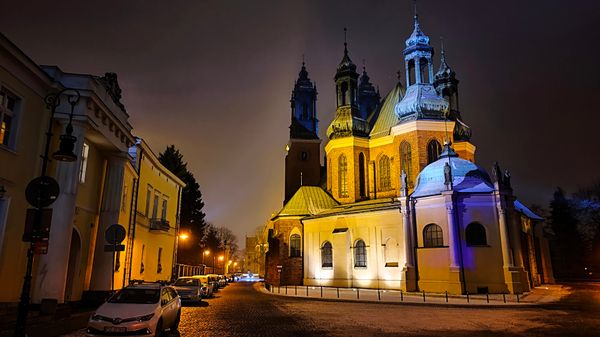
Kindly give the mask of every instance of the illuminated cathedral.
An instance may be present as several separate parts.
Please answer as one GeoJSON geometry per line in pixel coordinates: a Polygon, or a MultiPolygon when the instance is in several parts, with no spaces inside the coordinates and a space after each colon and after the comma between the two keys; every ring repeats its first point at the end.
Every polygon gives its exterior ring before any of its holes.
{"type": "Polygon", "coordinates": [[[364,69],[360,76],[345,43],[342,58],[335,72],[336,106],[334,118],[327,129],[324,162],[321,167],[315,84],[310,79],[304,62],[292,92],[290,136],[285,163],[285,186],[284,207],[268,221],[268,251],[266,257],[266,282],[279,285],[313,285],[391,289],[414,291],[461,293],[522,293],[539,284],[553,282],[547,242],[543,234],[543,219],[519,202],[514,195],[509,173],[495,164],[490,175],[475,163],[476,146],[471,141],[471,129],[463,120],[459,107],[458,82],[442,51],[438,70],[434,71],[434,50],[415,13],[413,31],[405,42],[404,57],[406,87],[400,81],[382,98],[364,69]]]}

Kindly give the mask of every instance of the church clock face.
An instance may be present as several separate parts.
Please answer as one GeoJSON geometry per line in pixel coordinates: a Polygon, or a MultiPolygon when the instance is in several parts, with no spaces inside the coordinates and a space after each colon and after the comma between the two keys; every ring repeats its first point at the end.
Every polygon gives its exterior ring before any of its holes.
{"type": "Polygon", "coordinates": [[[308,160],[309,156],[308,152],[304,151],[303,150],[300,154],[300,158],[303,162],[304,161],[308,160]]]}

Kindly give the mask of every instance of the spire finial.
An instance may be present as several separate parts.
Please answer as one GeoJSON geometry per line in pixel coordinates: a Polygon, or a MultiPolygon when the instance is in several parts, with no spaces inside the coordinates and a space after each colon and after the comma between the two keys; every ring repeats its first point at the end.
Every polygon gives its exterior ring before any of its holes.
{"type": "Polygon", "coordinates": [[[347,50],[347,29],[348,28],[344,27],[344,51],[346,55],[348,51],[347,50]]]}
{"type": "Polygon", "coordinates": [[[443,36],[440,36],[441,48],[441,52],[442,58],[444,57],[445,53],[444,44],[444,40],[443,36]]]}
{"type": "Polygon", "coordinates": [[[366,60],[365,59],[361,60],[363,61],[363,72],[367,73],[366,72],[366,60]]]}
{"type": "Polygon", "coordinates": [[[304,68],[305,64],[305,55],[303,52],[302,57],[302,65],[304,68]]]}
{"type": "Polygon", "coordinates": [[[417,3],[417,0],[415,0],[413,1],[414,11],[414,19],[416,23],[418,19],[417,3]]]}

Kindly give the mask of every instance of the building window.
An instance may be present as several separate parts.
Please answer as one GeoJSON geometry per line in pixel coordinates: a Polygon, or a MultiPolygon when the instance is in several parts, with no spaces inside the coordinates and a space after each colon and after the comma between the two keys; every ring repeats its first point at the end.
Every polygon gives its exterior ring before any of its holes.
{"type": "Polygon", "coordinates": [[[149,217],[150,213],[150,205],[151,199],[153,192],[153,190],[151,186],[148,186],[146,197],[145,214],[146,217],[149,217]]]}
{"type": "Polygon", "coordinates": [[[89,146],[88,144],[84,142],[82,149],[80,166],[79,177],[79,182],[81,183],[85,183],[86,177],[88,160],[89,150],[89,146]]]}
{"type": "Polygon", "coordinates": [[[443,247],[443,232],[440,226],[436,224],[430,224],[424,227],[423,234],[423,246],[426,248],[443,247]]]}
{"type": "Polygon", "coordinates": [[[421,58],[419,64],[420,71],[421,83],[430,83],[429,74],[428,60],[425,58],[421,58]]]}
{"type": "Polygon", "coordinates": [[[308,110],[308,106],[306,102],[302,103],[302,120],[307,120],[309,119],[308,110]]]}
{"type": "Polygon", "coordinates": [[[163,220],[167,218],[167,211],[168,201],[167,199],[163,199],[162,201],[161,218],[163,220]]]}
{"type": "Polygon", "coordinates": [[[0,198],[0,251],[2,251],[6,228],[7,228],[7,220],[9,204],[9,199],[6,197],[2,198],[0,198]]]}
{"type": "Polygon", "coordinates": [[[300,257],[301,255],[301,239],[300,235],[296,234],[292,234],[290,238],[290,257],[300,257]]]}
{"type": "Polygon", "coordinates": [[[407,82],[407,86],[409,86],[415,84],[416,80],[415,79],[415,63],[414,59],[410,59],[408,62],[407,69],[408,67],[407,82]]]}
{"type": "Polygon", "coordinates": [[[153,206],[152,215],[152,219],[156,219],[158,215],[159,198],[158,194],[155,194],[154,197],[153,206]]]}
{"type": "Polygon", "coordinates": [[[121,210],[122,212],[126,212],[127,208],[127,204],[128,186],[124,184],[123,189],[121,204],[121,210]]]}
{"type": "Polygon", "coordinates": [[[360,197],[366,197],[366,193],[365,164],[365,158],[363,153],[359,153],[359,191],[360,197]]]}
{"type": "Polygon", "coordinates": [[[487,245],[486,231],[484,226],[477,222],[473,222],[468,225],[465,230],[466,242],[467,246],[483,246],[487,245]]]}
{"type": "Polygon", "coordinates": [[[354,249],[355,267],[367,267],[367,255],[365,242],[362,240],[358,240],[355,245],[354,249]]]}
{"type": "Polygon", "coordinates": [[[412,155],[411,146],[408,142],[404,141],[400,144],[401,164],[401,168],[405,173],[407,177],[408,188],[412,188],[413,185],[412,180],[412,155]]]}
{"type": "Polygon", "coordinates": [[[437,140],[433,139],[428,143],[427,148],[428,160],[428,164],[438,160],[440,154],[442,149],[440,144],[437,140]]]}
{"type": "Polygon", "coordinates": [[[0,89],[0,144],[13,149],[15,148],[16,127],[17,115],[21,100],[4,88],[0,89]]]}
{"type": "Polygon", "coordinates": [[[157,273],[159,273],[159,275],[162,271],[162,266],[161,262],[162,256],[162,248],[158,248],[158,252],[157,267],[157,273]]]}
{"type": "Polygon", "coordinates": [[[325,268],[332,268],[333,264],[332,261],[332,246],[330,242],[327,241],[322,245],[321,250],[321,255],[322,267],[325,268]]]}
{"type": "Polygon", "coordinates": [[[348,195],[348,189],[347,174],[348,166],[346,156],[342,154],[339,158],[339,164],[338,162],[339,172],[338,171],[339,179],[339,193],[340,197],[347,197],[348,195]]]}
{"type": "Polygon", "coordinates": [[[398,244],[396,240],[392,238],[390,238],[386,241],[384,251],[385,267],[398,267],[399,265],[398,260],[399,262],[398,253],[398,244]]]}
{"type": "Polygon", "coordinates": [[[140,272],[141,274],[144,273],[145,267],[144,263],[145,255],[145,245],[142,245],[141,251],[140,266],[140,272]]]}
{"type": "Polygon", "coordinates": [[[387,190],[391,189],[391,181],[390,164],[390,160],[388,156],[385,155],[380,158],[379,163],[379,182],[380,190],[387,190]]]}

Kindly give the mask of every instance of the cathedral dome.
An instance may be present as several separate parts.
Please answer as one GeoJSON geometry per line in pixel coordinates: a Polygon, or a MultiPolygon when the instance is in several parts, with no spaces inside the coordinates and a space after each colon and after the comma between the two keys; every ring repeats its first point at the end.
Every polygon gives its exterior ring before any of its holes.
{"type": "Polygon", "coordinates": [[[445,167],[447,162],[451,168],[452,184],[454,191],[465,193],[488,193],[494,191],[494,186],[487,172],[475,164],[467,160],[459,158],[452,148],[447,143],[438,160],[430,164],[423,169],[418,176],[417,181],[417,185],[411,196],[414,197],[421,197],[440,194],[443,191],[447,190],[445,183],[445,167]]]}

